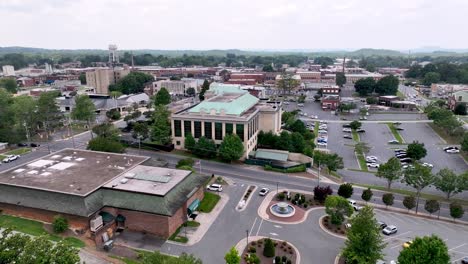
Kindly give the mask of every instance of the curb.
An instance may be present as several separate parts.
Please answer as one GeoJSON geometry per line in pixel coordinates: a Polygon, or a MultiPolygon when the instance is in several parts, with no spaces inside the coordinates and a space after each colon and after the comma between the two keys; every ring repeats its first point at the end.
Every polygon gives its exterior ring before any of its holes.
{"type": "MultiPolygon", "coordinates": [[[[246,238],[244,238],[238,242],[235,246],[235,247],[239,254],[242,259],[242,253],[244,249],[248,246],[246,242],[246,238]]],[[[299,250],[290,242],[285,240],[275,239],[271,239],[274,240],[281,241],[285,241],[295,250],[297,257],[295,264],[301,264],[301,259],[299,250]]],[[[260,239],[266,238],[270,238],[269,237],[261,236],[250,236],[248,237],[252,239],[252,241],[256,241],[260,239]]]]}
{"type": "Polygon", "coordinates": [[[338,264],[341,256],[341,254],[338,254],[335,258],[334,264],[338,264]]]}
{"type": "Polygon", "coordinates": [[[322,221],[322,219],[327,215],[324,215],[319,218],[319,224],[320,228],[328,234],[335,237],[345,240],[347,239],[347,237],[335,234],[329,231],[323,226],[322,221]]]}
{"type": "Polygon", "coordinates": [[[247,207],[249,203],[252,198],[253,194],[257,189],[258,187],[256,185],[250,185],[250,183],[241,197],[241,199],[240,199],[238,204],[237,202],[235,209],[236,211],[240,212],[244,211],[247,207]],[[245,206],[240,209],[238,209],[238,205],[239,205],[241,201],[245,200],[243,198],[247,193],[249,189],[251,186],[255,187],[254,188],[251,193],[249,197],[245,201],[245,206]]]}

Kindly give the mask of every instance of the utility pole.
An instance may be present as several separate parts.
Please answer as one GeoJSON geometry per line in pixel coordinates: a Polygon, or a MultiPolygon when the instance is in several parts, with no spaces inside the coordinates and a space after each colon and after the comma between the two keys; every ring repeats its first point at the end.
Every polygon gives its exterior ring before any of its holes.
{"type": "Polygon", "coordinates": [[[248,239],[249,241],[249,231],[247,228],[246,232],[246,236],[247,244],[246,249],[248,247],[249,243],[248,239]]]}
{"type": "Polygon", "coordinates": [[[320,186],[320,176],[321,164],[319,160],[318,169],[318,186],[320,186]]]}

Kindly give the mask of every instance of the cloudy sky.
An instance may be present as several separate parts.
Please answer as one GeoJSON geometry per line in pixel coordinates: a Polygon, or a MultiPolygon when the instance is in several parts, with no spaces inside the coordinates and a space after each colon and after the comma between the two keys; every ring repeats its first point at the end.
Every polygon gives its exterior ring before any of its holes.
{"type": "Polygon", "coordinates": [[[109,43],[116,43],[120,49],[226,49],[230,48],[245,49],[347,49],[370,48],[406,49],[433,46],[448,48],[468,48],[467,20],[468,0],[280,0],[0,0],[0,46],[21,46],[64,49],[92,48],[105,49],[109,43]]]}

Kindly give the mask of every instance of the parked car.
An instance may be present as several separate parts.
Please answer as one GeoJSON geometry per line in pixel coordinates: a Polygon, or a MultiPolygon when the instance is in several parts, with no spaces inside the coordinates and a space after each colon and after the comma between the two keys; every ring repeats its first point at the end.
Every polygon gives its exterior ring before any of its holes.
{"type": "Polygon", "coordinates": [[[366,159],[378,160],[379,159],[375,156],[366,156],[366,159]]]}
{"type": "Polygon", "coordinates": [[[314,119],[318,119],[318,116],[316,115],[311,115],[310,118],[314,119]]]}
{"type": "Polygon", "coordinates": [[[302,107],[305,105],[303,103],[299,103],[298,105],[297,103],[297,106],[302,107]]]}
{"type": "Polygon", "coordinates": [[[317,145],[322,147],[326,147],[327,145],[327,143],[325,142],[318,142],[317,145]]]}
{"type": "Polygon", "coordinates": [[[392,140],[388,141],[388,144],[399,144],[399,141],[394,139],[395,140],[392,140]]]}
{"type": "Polygon", "coordinates": [[[290,103],[287,101],[284,102],[285,105],[289,105],[290,103]]]}
{"type": "Polygon", "coordinates": [[[348,198],[348,202],[351,204],[355,211],[358,211],[362,209],[363,207],[358,205],[355,200],[349,199],[348,198]]]}
{"type": "Polygon", "coordinates": [[[342,131],[345,132],[350,133],[353,131],[349,128],[344,128],[342,131]]]}
{"type": "Polygon", "coordinates": [[[445,151],[452,149],[458,149],[458,147],[454,146],[449,146],[442,149],[445,151]]]}
{"type": "Polygon", "coordinates": [[[349,124],[343,124],[342,127],[345,128],[351,128],[351,125],[349,124]]]}
{"type": "Polygon", "coordinates": [[[401,166],[403,167],[401,168],[406,169],[411,169],[415,167],[412,165],[406,164],[401,166]]]}
{"type": "Polygon", "coordinates": [[[403,243],[402,247],[405,248],[406,248],[410,247],[413,242],[412,240],[408,240],[410,241],[405,241],[407,242],[403,243]]]}
{"type": "Polygon", "coordinates": [[[400,162],[404,162],[411,163],[412,161],[412,159],[410,158],[405,157],[407,158],[400,158],[400,162]]]}
{"type": "Polygon", "coordinates": [[[363,116],[362,116],[358,119],[361,120],[367,120],[367,117],[363,116]]]}
{"type": "Polygon", "coordinates": [[[404,149],[395,149],[394,152],[397,153],[395,152],[407,151],[404,149]]]}
{"type": "Polygon", "coordinates": [[[350,139],[352,139],[352,136],[348,134],[347,134],[343,136],[343,138],[350,139]]]}
{"type": "Polygon", "coordinates": [[[462,264],[468,264],[468,256],[464,257],[461,261],[462,264]]]}
{"type": "Polygon", "coordinates": [[[432,164],[425,162],[421,165],[425,167],[433,168],[433,164],[432,164]]]}
{"type": "Polygon", "coordinates": [[[17,146],[20,147],[26,147],[29,145],[26,143],[18,143],[17,146]]]}
{"type": "Polygon", "coordinates": [[[377,163],[367,163],[367,167],[372,168],[379,168],[380,165],[377,163]]]}
{"type": "Polygon", "coordinates": [[[401,122],[395,122],[392,124],[397,125],[401,125],[401,122]]]}
{"type": "Polygon", "coordinates": [[[1,161],[4,163],[8,163],[18,159],[21,156],[17,155],[8,155],[1,161]]]}
{"type": "Polygon", "coordinates": [[[378,160],[373,158],[367,157],[366,160],[366,162],[371,163],[376,163],[377,161],[378,160]]]}
{"type": "Polygon", "coordinates": [[[460,152],[458,148],[456,149],[451,149],[444,151],[447,153],[451,153],[449,154],[455,153],[459,153],[460,152]]]}
{"type": "Polygon", "coordinates": [[[380,228],[383,229],[388,226],[387,225],[385,222],[379,221],[377,222],[380,228]]]}
{"type": "Polygon", "coordinates": [[[30,143],[30,147],[35,147],[33,148],[38,147],[40,146],[40,144],[34,143],[30,143]]]}
{"type": "Polygon", "coordinates": [[[327,134],[327,131],[325,130],[319,130],[318,133],[321,134],[327,134]]]}
{"type": "Polygon", "coordinates": [[[396,231],[398,231],[396,226],[392,225],[385,227],[382,231],[383,234],[388,235],[394,234],[398,232],[396,231]]]}
{"type": "Polygon", "coordinates": [[[363,129],[357,129],[356,132],[360,133],[364,133],[367,132],[363,129]]]}
{"type": "Polygon", "coordinates": [[[407,155],[405,154],[398,154],[394,156],[399,159],[407,158],[407,155]]]}
{"type": "Polygon", "coordinates": [[[400,127],[396,127],[395,129],[399,131],[403,131],[404,129],[400,127]]]}
{"type": "Polygon", "coordinates": [[[319,128],[320,129],[328,130],[327,129],[327,125],[323,124],[324,125],[320,125],[319,128]]]}
{"type": "Polygon", "coordinates": [[[269,191],[269,189],[267,188],[263,188],[259,191],[259,195],[261,196],[265,196],[269,191]]]}
{"type": "Polygon", "coordinates": [[[329,122],[322,120],[318,122],[321,124],[327,124],[329,122]]]}
{"type": "Polygon", "coordinates": [[[208,186],[207,185],[207,190],[213,191],[222,192],[223,189],[221,185],[217,184],[212,184],[208,186]]]}

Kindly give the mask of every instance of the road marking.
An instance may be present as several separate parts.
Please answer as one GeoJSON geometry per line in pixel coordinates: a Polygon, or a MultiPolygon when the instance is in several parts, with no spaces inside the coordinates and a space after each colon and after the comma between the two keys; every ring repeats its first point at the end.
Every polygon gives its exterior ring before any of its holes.
{"type": "Polygon", "coordinates": [[[270,233],[270,235],[274,236],[278,236],[278,234],[276,233],[270,233]]]}
{"type": "Polygon", "coordinates": [[[402,233],[398,235],[384,239],[384,241],[389,241],[387,240],[398,238],[402,236],[412,232],[413,231],[408,231],[403,233],[402,233]]]}
{"type": "Polygon", "coordinates": [[[458,248],[462,247],[468,243],[463,243],[465,244],[462,244],[451,249],[448,250],[451,251],[452,251],[458,248]]]}
{"type": "Polygon", "coordinates": [[[278,228],[282,228],[282,226],[278,225],[274,225],[274,227],[278,228]]]}
{"type": "Polygon", "coordinates": [[[264,221],[263,218],[262,218],[259,224],[259,225],[256,235],[257,237],[259,233],[263,222],[264,221]]]}
{"type": "Polygon", "coordinates": [[[249,235],[250,237],[251,235],[257,220],[257,217],[256,217],[250,230],[249,235]]]}

